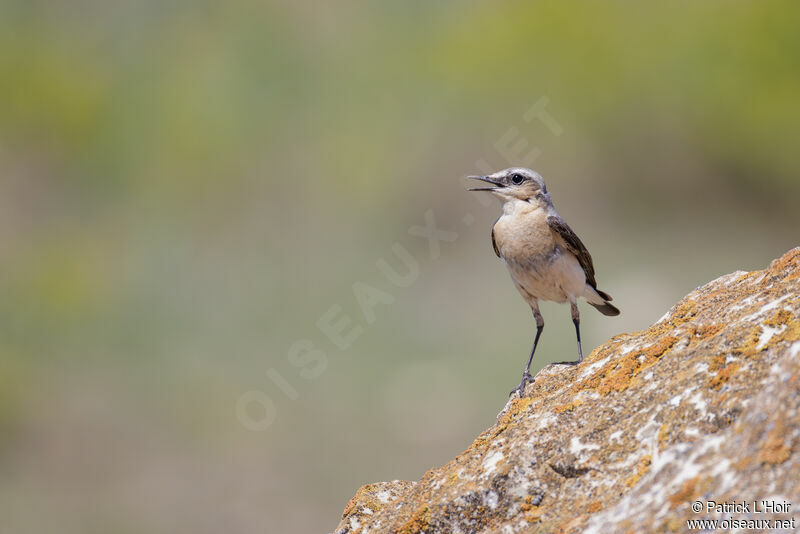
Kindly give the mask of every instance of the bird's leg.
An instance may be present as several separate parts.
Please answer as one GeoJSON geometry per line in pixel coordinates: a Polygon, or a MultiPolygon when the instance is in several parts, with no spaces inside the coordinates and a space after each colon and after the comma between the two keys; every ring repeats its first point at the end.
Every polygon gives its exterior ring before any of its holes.
{"type": "Polygon", "coordinates": [[[579,359],[575,361],[568,361],[556,362],[557,364],[566,365],[577,365],[581,363],[583,359],[579,326],[580,322],[579,312],[578,307],[576,301],[571,301],[571,307],[572,319],[575,326],[578,348],[579,355],[579,359]]]}
{"type": "Polygon", "coordinates": [[[536,321],[537,331],[531,352],[520,383],[517,387],[511,390],[510,394],[517,392],[519,397],[522,397],[525,388],[528,382],[532,382],[532,378],[530,374],[530,368],[535,351],[540,337],[544,327],[544,323],[543,318],[539,310],[537,301],[537,304],[531,306],[536,321]]]}

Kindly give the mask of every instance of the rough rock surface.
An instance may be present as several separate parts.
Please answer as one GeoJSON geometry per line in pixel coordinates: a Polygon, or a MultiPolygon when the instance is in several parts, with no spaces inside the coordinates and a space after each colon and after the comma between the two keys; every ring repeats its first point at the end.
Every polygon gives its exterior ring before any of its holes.
{"type": "Polygon", "coordinates": [[[495,425],[481,434],[468,449],[444,466],[429,470],[419,482],[387,482],[362,486],[348,504],[335,534],[400,533],[635,532],[688,531],[687,519],[795,518],[795,529],[800,527],[800,250],[796,247],[762,271],[731,273],[693,291],[674,306],[665,317],[645,331],[616,336],[598,348],[579,367],[551,366],[540,371],[522,398],[513,397],[499,415],[495,425]],[[771,501],[792,503],[787,513],[738,513],[692,512],[690,504],[696,501],[771,501]]]}

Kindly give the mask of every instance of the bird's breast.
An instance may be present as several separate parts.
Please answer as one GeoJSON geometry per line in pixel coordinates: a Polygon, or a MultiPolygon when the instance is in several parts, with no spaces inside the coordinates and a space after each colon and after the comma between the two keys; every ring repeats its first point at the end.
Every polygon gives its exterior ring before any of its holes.
{"type": "Polygon", "coordinates": [[[538,209],[527,211],[504,213],[494,225],[494,239],[501,256],[506,263],[515,284],[525,299],[531,297],[563,303],[568,297],[581,295],[585,281],[584,274],[576,258],[570,253],[560,246],[546,220],[547,214],[544,210],[538,209]]]}
{"type": "Polygon", "coordinates": [[[557,244],[555,238],[546,221],[546,213],[540,209],[515,212],[508,214],[504,213],[497,221],[494,226],[494,238],[501,255],[507,262],[524,263],[542,260],[555,254],[557,250],[557,244]]]}

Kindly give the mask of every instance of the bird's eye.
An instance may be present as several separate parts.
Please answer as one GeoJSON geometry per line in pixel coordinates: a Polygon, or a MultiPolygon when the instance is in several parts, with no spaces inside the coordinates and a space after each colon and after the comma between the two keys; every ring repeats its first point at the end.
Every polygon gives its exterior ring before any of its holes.
{"type": "Polygon", "coordinates": [[[524,177],[520,174],[516,173],[511,176],[511,182],[516,185],[520,185],[524,181],[524,177]]]}

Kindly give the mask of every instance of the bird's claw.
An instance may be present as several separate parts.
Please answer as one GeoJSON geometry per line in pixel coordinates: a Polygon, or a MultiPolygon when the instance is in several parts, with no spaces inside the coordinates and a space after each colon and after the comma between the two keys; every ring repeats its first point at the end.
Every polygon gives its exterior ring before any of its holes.
{"type": "Polygon", "coordinates": [[[577,360],[573,361],[569,361],[553,362],[552,365],[565,365],[576,366],[583,362],[581,361],[583,360],[577,360]]]}
{"type": "Polygon", "coordinates": [[[519,398],[522,398],[526,385],[533,382],[533,378],[528,371],[525,371],[522,376],[521,382],[518,386],[514,388],[510,391],[509,396],[513,395],[516,392],[519,398]]]}

